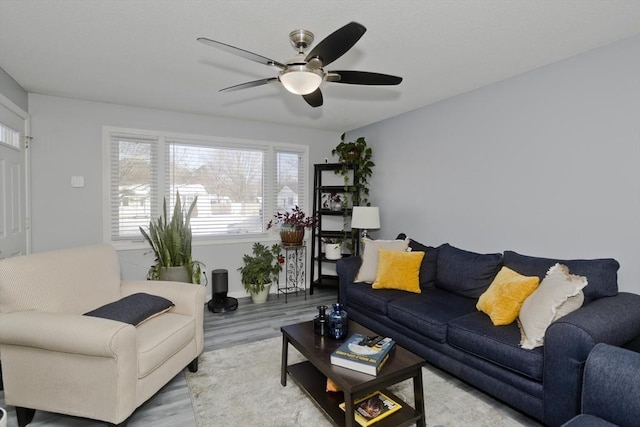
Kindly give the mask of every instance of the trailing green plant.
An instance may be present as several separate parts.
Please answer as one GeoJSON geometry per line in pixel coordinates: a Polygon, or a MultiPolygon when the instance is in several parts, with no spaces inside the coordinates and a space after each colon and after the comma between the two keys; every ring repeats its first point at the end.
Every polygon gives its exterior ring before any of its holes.
{"type": "Polygon", "coordinates": [[[154,253],[156,263],[149,269],[147,278],[151,280],[159,280],[161,268],[184,266],[187,270],[192,283],[199,284],[202,274],[202,267],[205,265],[200,262],[192,260],[192,231],[190,225],[191,216],[197,202],[197,195],[194,199],[187,211],[183,210],[179,193],[176,192],[176,201],[171,219],[168,218],[166,198],[163,202],[163,209],[161,215],[156,219],[152,218],[149,224],[148,231],[141,227],[139,228],[144,238],[150,245],[154,253]]]}
{"type": "Polygon", "coordinates": [[[344,132],[341,137],[341,141],[332,151],[333,156],[338,155],[338,159],[342,166],[336,173],[342,175],[344,179],[345,191],[349,190],[350,175],[349,171],[353,167],[355,193],[352,201],[354,206],[369,206],[368,198],[369,194],[369,179],[371,178],[375,164],[372,160],[372,149],[368,147],[364,137],[359,137],[355,141],[347,142],[344,140],[345,136],[344,132]]]}
{"type": "Polygon", "coordinates": [[[278,244],[273,244],[270,248],[258,242],[254,242],[252,249],[252,255],[246,254],[243,255],[243,263],[245,264],[237,269],[241,275],[241,281],[244,287],[247,292],[258,292],[264,290],[265,285],[277,280],[283,264],[285,260],[281,253],[281,246],[278,244]]]}
{"type": "Polygon", "coordinates": [[[346,241],[345,237],[322,237],[321,239],[322,243],[329,244],[341,244],[346,241]]]}

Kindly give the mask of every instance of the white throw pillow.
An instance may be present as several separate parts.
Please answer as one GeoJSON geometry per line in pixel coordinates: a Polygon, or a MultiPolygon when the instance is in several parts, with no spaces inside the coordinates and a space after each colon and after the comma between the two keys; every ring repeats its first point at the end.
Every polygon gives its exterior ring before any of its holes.
{"type": "Polygon", "coordinates": [[[584,300],[582,290],[588,283],[586,277],[569,274],[569,270],[567,266],[557,263],[548,270],[547,274],[538,287],[524,302],[519,313],[518,323],[521,333],[521,348],[532,349],[543,345],[546,330],[552,322],[569,313],[581,307],[584,300]]]}
{"type": "Polygon", "coordinates": [[[362,282],[373,283],[376,279],[378,263],[378,250],[382,248],[390,250],[403,251],[407,251],[410,239],[408,238],[401,240],[372,240],[364,237],[361,242],[363,246],[362,255],[362,263],[354,281],[355,282],[362,282]]]}

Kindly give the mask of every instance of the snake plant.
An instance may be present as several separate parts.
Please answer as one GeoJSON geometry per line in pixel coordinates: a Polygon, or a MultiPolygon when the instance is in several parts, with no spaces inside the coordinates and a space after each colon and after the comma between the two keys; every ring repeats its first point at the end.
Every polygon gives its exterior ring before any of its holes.
{"type": "Polygon", "coordinates": [[[149,269],[147,278],[151,280],[159,280],[161,268],[183,266],[187,269],[191,282],[199,284],[202,273],[203,263],[192,260],[192,232],[190,224],[191,216],[197,202],[197,195],[186,212],[182,206],[180,196],[177,191],[172,217],[168,219],[166,198],[163,202],[162,214],[156,219],[151,219],[147,230],[139,227],[144,238],[150,245],[155,255],[156,264],[149,269]]]}

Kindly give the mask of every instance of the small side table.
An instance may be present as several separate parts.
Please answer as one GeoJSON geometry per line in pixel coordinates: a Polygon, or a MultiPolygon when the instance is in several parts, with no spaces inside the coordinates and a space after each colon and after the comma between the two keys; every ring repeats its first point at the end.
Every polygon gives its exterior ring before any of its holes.
{"type": "Polygon", "coordinates": [[[284,284],[278,283],[277,296],[284,294],[286,304],[288,301],[288,295],[294,293],[297,297],[298,292],[303,292],[306,301],[306,244],[298,246],[283,246],[285,262],[284,272],[285,276],[284,284]]]}

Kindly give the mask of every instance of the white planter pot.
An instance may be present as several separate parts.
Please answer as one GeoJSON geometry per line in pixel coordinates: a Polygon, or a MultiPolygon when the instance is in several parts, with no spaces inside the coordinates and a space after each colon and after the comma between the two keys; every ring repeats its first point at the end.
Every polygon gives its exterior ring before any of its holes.
{"type": "Polygon", "coordinates": [[[1,408],[0,409],[0,427],[6,427],[7,425],[7,413],[5,409],[1,408]]]}
{"type": "Polygon", "coordinates": [[[173,281],[191,283],[191,278],[188,271],[186,267],[182,266],[178,266],[176,267],[161,267],[159,273],[159,279],[163,281],[173,281]]]}
{"type": "Polygon", "coordinates": [[[251,291],[250,293],[253,303],[258,304],[264,303],[267,301],[271,284],[271,283],[264,285],[264,289],[262,291],[256,292],[251,291]]]}
{"type": "Polygon", "coordinates": [[[332,243],[329,243],[325,244],[325,257],[330,260],[337,260],[342,258],[342,245],[339,243],[334,244],[332,243]]]}

